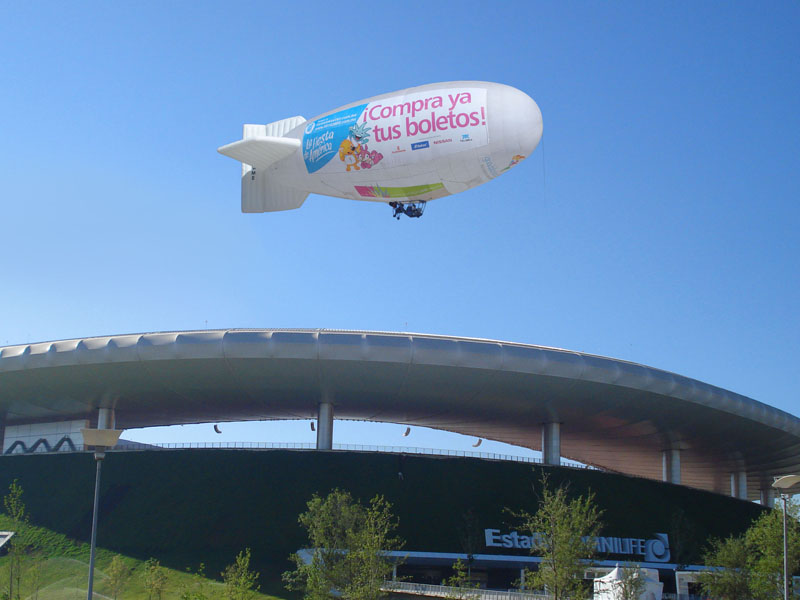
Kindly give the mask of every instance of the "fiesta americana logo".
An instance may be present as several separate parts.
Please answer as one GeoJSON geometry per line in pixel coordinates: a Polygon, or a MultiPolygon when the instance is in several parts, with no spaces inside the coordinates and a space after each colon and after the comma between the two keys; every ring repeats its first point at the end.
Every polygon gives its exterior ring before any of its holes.
{"type": "MultiPolygon", "coordinates": [[[[655,533],[651,539],[602,536],[594,538],[597,552],[602,554],[635,555],[643,557],[643,562],[656,562],[665,563],[670,560],[670,553],[668,535],[664,533],[655,533]]],[[[531,549],[541,546],[542,533],[524,535],[514,531],[503,533],[497,529],[485,529],[485,547],[531,549]]]]}

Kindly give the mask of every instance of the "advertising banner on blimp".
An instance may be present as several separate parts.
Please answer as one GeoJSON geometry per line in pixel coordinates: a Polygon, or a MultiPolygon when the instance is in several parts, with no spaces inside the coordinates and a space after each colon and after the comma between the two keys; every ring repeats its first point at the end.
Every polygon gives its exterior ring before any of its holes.
{"type": "Polygon", "coordinates": [[[389,97],[345,109],[312,121],[306,126],[302,142],[303,156],[308,173],[335,173],[384,168],[410,164],[484,145],[488,142],[486,115],[486,88],[449,88],[389,97]]]}

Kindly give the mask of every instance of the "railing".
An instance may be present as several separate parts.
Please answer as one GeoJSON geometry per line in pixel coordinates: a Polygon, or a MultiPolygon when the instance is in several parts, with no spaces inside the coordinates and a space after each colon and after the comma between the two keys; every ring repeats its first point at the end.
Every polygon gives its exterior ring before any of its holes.
{"type": "MultiPolygon", "coordinates": [[[[313,443],[287,442],[204,442],[158,443],[150,444],[122,440],[110,452],[151,451],[194,449],[225,449],[270,450],[286,449],[295,450],[315,450],[317,446],[313,443]]],[[[369,452],[404,454],[414,454],[436,456],[476,458],[490,460],[542,464],[541,458],[494,453],[461,450],[395,446],[348,444],[335,444],[332,451],[369,452]]],[[[88,451],[89,447],[70,444],[59,447],[59,453],[74,451],[79,452],[88,451]]],[[[561,466],[597,470],[597,468],[562,459],[561,466]]],[[[16,447],[6,452],[5,457],[33,453],[21,446],[18,452],[16,447]]],[[[38,446],[34,444],[31,448],[35,450],[38,446]]]]}
{"type": "MultiPolygon", "coordinates": [[[[508,461],[541,464],[541,458],[504,454],[462,450],[380,445],[345,444],[333,443],[333,451],[350,451],[396,453],[459,457],[479,458],[491,460],[508,461]]],[[[275,442],[197,442],[195,443],[161,443],[139,447],[120,447],[114,450],[178,449],[282,449],[315,450],[317,446],[313,443],[275,442]]],[[[560,466],[598,470],[595,467],[563,459],[560,466]]]]}
{"type": "MultiPolygon", "coordinates": [[[[416,454],[423,455],[478,458],[492,460],[531,463],[542,463],[540,458],[491,453],[448,449],[440,449],[400,446],[367,445],[355,444],[343,444],[333,443],[333,451],[379,452],[384,453],[416,454]]],[[[269,442],[193,442],[189,443],[162,443],[151,445],[127,445],[116,447],[113,451],[164,450],[187,449],[239,449],[262,450],[282,449],[303,450],[316,450],[316,445],[312,443],[269,442]]]]}
{"type": "Polygon", "coordinates": [[[488,590],[477,588],[466,588],[404,582],[387,582],[381,587],[385,591],[396,592],[461,600],[546,600],[550,596],[520,591],[488,590]]]}
{"type": "MultiPolygon", "coordinates": [[[[441,456],[478,458],[492,460],[542,464],[541,458],[504,454],[462,450],[380,445],[345,444],[333,443],[333,451],[340,451],[376,452],[402,454],[415,454],[441,456]]],[[[275,442],[197,442],[195,443],[162,443],[140,447],[119,447],[114,450],[181,449],[256,449],[260,450],[281,449],[315,450],[317,446],[313,443],[275,442]]],[[[563,459],[560,466],[596,470],[600,470],[595,467],[563,459]]]]}

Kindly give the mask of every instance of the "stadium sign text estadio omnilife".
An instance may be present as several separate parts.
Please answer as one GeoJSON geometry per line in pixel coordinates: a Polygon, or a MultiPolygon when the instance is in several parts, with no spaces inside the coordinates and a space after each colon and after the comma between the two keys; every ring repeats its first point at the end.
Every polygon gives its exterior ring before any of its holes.
{"type": "MultiPolygon", "coordinates": [[[[664,533],[654,533],[652,539],[599,536],[594,538],[597,552],[602,554],[633,555],[641,556],[645,562],[657,562],[664,563],[670,561],[670,553],[668,535],[664,533]]],[[[542,533],[536,533],[529,535],[520,534],[516,531],[504,533],[497,529],[485,529],[485,546],[491,548],[512,548],[527,549],[536,548],[541,545],[542,533]]]]}

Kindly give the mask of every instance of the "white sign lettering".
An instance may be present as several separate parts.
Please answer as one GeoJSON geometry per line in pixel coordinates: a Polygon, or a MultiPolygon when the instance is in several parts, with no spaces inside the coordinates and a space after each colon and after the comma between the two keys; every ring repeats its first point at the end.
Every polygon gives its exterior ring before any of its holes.
{"type": "MultiPolygon", "coordinates": [[[[664,533],[656,533],[652,539],[634,538],[626,538],[599,536],[593,539],[598,553],[604,553],[642,556],[645,562],[668,562],[670,558],[668,535],[664,533]]],[[[542,533],[536,533],[525,535],[515,531],[503,533],[498,529],[484,529],[486,547],[527,549],[536,548],[542,546],[542,533]]]]}

